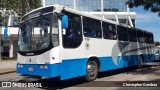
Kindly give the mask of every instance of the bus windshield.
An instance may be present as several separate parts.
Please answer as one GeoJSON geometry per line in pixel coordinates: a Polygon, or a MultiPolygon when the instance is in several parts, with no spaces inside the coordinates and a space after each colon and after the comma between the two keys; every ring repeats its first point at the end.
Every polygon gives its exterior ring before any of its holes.
{"type": "Polygon", "coordinates": [[[30,51],[43,49],[48,47],[50,42],[49,43],[50,39],[50,29],[52,14],[48,14],[44,15],[41,15],[37,17],[34,17],[29,19],[23,20],[21,24],[20,25],[19,36],[18,40],[19,50],[22,51],[30,51]]]}

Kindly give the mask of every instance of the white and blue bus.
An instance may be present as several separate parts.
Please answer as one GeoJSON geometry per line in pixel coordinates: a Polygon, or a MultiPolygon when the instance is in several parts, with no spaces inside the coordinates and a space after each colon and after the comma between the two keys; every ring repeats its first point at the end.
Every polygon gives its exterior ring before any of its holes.
{"type": "Polygon", "coordinates": [[[98,17],[59,5],[50,6],[39,8],[28,13],[21,18],[19,34],[18,39],[19,50],[18,51],[17,72],[18,74],[34,76],[47,77],[51,78],[56,77],[60,77],[61,80],[63,80],[81,76],[84,76],[87,81],[91,81],[96,79],[98,72],[102,72],[117,69],[131,66],[136,65],[140,65],[144,63],[150,62],[155,60],[154,51],[154,46],[153,33],[149,32],[139,29],[130,27],[126,25],[121,25],[116,22],[98,17]]]}

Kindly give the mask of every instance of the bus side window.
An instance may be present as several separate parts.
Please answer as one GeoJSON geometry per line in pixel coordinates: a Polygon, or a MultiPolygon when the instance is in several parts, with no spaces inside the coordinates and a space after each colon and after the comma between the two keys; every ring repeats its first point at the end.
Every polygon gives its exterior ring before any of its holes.
{"type": "Polygon", "coordinates": [[[132,42],[137,42],[137,33],[135,29],[128,28],[128,33],[129,41],[132,42]]]}
{"type": "Polygon", "coordinates": [[[104,39],[111,39],[116,40],[117,39],[116,30],[116,26],[112,24],[106,23],[103,22],[102,25],[103,31],[103,35],[104,39]]]}
{"type": "Polygon", "coordinates": [[[151,40],[152,45],[154,42],[154,38],[152,33],[150,38],[151,40]]]}
{"type": "Polygon", "coordinates": [[[154,42],[153,34],[149,34],[148,39],[148,43],[153,44],[154,42]]]}
{"type": "Polygon", "coordinates": [[[83,27],[84,31],[83,29],[84,33],[83,31],[85,37],[98,38],[102,38],[101,24],[102,23],[98,20],[92,19],[87,17],[83,17],[83,25],[84,29],[83,27]]]}
{"type": "Polygon", "coordinates": [[[149,41],[149,33],[145,32],[144,33],[144,37],[145,41],[143,42],[148,43],[149,43],[150,39],[149,41]]]}
{"type": "Polygon", "coordinates": [[[137,32],[138,42],[143,43],[145,42],[144,33],[143,31],[138,30],[137,32]]]}
{"type": "Polygon", "coordinates": [[[124,41],[128,41],[128,31],[126,27],[122,26],[118,26],[118,31],[117,29],[118,35],[118,40],[124,41]]]}

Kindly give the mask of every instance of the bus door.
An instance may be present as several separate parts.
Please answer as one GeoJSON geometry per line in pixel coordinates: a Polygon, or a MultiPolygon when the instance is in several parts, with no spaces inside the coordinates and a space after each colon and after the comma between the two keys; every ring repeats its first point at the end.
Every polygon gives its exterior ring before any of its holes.
{"type": "Polygon", "coordinates": [[[67,12],[64,13],[67,15],[68,19],[68,27],[67,29],[63,29],[62,32],[63,33],[62,36],[62,45],[64,49],[63,48],[62,54],[62,58],[68,59],[68,60],[72,59],[83,58],[83,52],[82,39],[83,41],[82,34],[82,27],[81,20],[81,16],[71,13],[67,12]]]}

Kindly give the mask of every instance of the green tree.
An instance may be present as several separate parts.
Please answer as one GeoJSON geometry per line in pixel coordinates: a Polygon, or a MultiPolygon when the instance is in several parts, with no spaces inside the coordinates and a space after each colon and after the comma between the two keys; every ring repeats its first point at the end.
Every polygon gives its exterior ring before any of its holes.
{"type": "Polygon", "coordinates": [[[152,12],[158,12],[159,17],[160,15],[160,0],[129,0],[125,3],[128,4],[129,7],[131,8],[141,6],[145,9],[144,10],[148,11],[149,10],[152,12]]]}
{"type": "Polygon", "coordinates": [[[11,10],[9,11],[12,12],[16,13],[20,16],[24,15],[25,13],[32,10],[37,8],[41,6],[41,0],[0,0],[0,10],[5,10],[3,9],[7,10],[11,10]]]}

